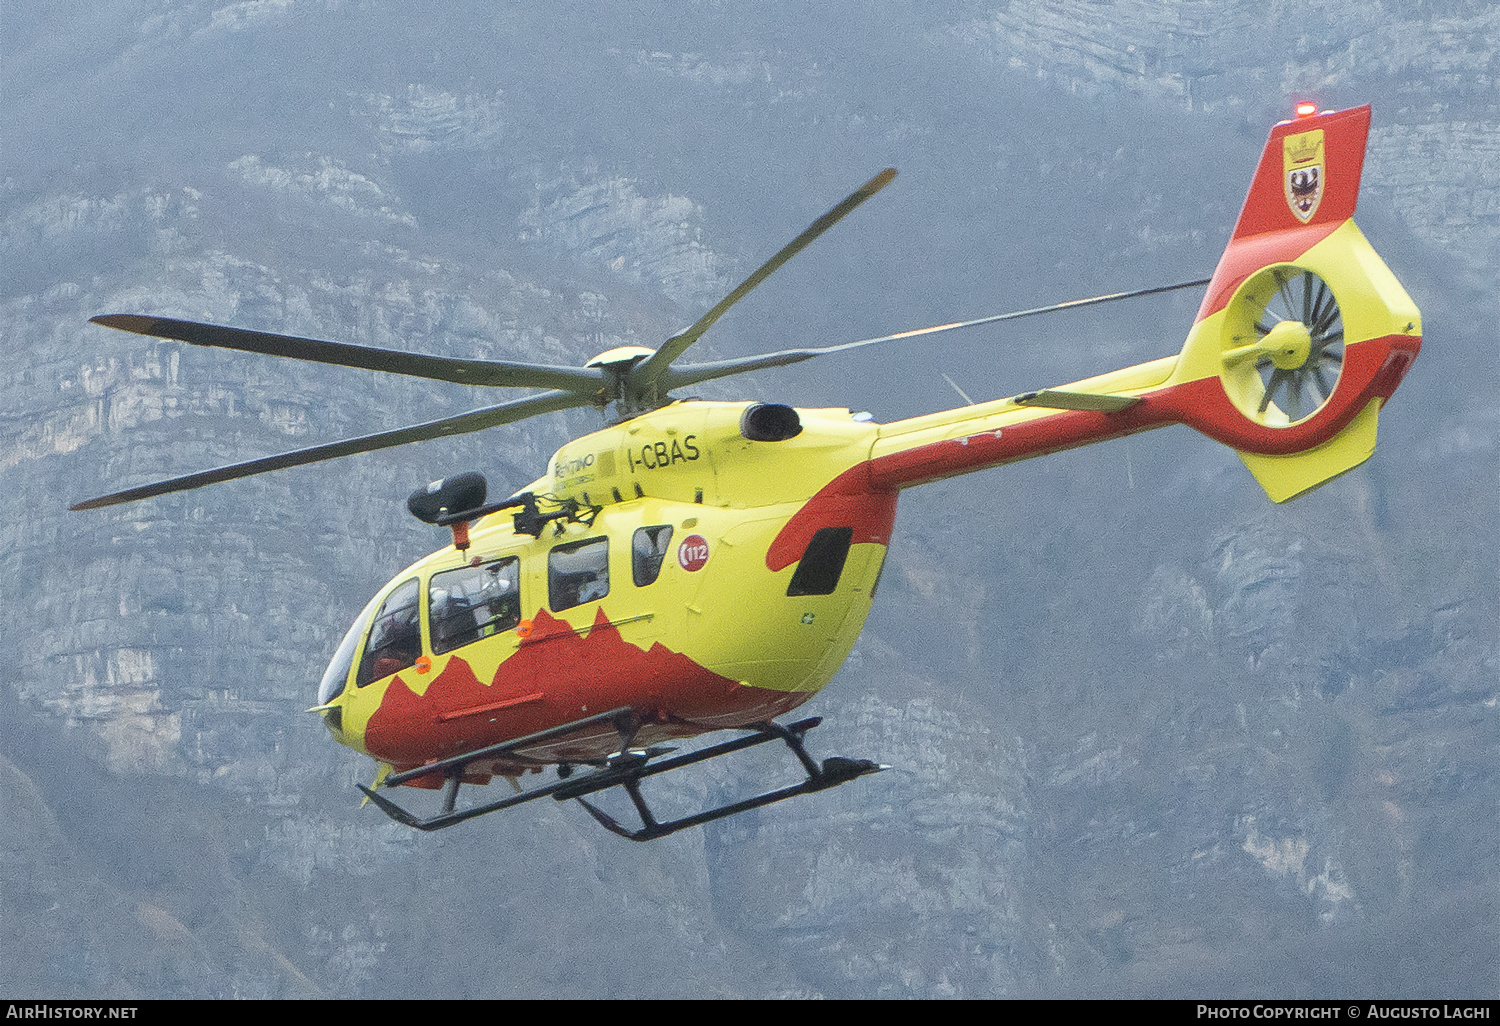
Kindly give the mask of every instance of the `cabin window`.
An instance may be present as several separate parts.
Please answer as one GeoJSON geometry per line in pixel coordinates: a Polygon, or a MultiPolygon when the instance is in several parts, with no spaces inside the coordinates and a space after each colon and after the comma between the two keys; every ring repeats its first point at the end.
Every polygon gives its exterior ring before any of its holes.
{"type": "Polygon", "coordinates": [[[608,538],[597,538],[558,546],[549,553],[549,603],[552,611],[560,611],[603,598],[609,593],[608,538]]]}
{"type": "Polygon", "coordinates": [[[669,550],[673,531],[672,525],[640,527],[633,533],[632,560],[633,582],[638,587],[648,586],[658,579],[664,560],[669,550]]]}
{"type": "Polygon", "coordinates": [[[849,552],[853,531],[852,527],[819,528],[809,543],[787,589],[787,596],[824,595],[832,594],[837,586],[849,552]]]}
{"type": "Polygon", "coordinates": [[[519,579],[519,560],[516,556],[435,574],[429,584],[429,626],[433,653],[440,654],[513,628],[520,622],[519,579]]]}
{"type": "Polygon", "coordinates": [[[397,587],[384,602],[374,620],[356,680],[356,686],[364,686],[413,665],[421,651],[418,596],[420,583],[414,578],[397,587]]]}

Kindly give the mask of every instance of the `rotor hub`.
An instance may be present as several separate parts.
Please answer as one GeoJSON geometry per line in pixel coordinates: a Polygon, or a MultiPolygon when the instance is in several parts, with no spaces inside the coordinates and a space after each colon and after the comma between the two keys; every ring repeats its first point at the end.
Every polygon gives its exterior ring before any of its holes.
{"type": "Polygon", "coordinates": [[[1275,325],[1259,344],[1260,351],[1269,358],[1276,368],[1289,371],[1299,369],[1307,363],[1311,349],[1311,330],[1300,321],[1282,320],[1275,325]]]}
{"type": "Polygon", "coordinates": [[[655,353],[654,349],[641,346],[621,346],[600,353],[586,363],[585,368],[610,368],[623,371],[655,353]]]}

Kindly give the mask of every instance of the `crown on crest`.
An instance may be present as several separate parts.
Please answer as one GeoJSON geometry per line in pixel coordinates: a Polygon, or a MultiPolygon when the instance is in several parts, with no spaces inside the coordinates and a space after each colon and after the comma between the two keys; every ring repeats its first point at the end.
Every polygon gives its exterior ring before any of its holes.
{"type": "Polygon", "coordinates": [[[1294,164],[1303,164],[1315,160],[1321,156],[1323,141],[1321,132],[1313,132],[1290,137],[1286,140],[1286,155],[1289,161],[1294,164]]]}

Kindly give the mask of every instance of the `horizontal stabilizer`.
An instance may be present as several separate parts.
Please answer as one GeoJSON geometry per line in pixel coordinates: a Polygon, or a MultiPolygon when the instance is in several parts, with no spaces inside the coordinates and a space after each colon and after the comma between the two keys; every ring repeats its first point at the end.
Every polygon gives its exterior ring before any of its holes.
{"type": "Polygon", "coordinates": [[[1117,412],[1138,403],[1140,397],[1065,391],[1054,389],[1045,389],[1015,396],[1012,401],[1018,406],[1032,406],[1052,409],[1117,412]]]}
{"type": "Polygon", "coordinates": [[[1377,398],[1370,401],[1351,423],[1331,440],[1306,451],[1282,456],[1238,452],[1239,456],[1274,503],[1284,503],[1301,496],[1359,466],[1372,456],[1375,448],[1378,415],[1383,401],[1377,398]]]}

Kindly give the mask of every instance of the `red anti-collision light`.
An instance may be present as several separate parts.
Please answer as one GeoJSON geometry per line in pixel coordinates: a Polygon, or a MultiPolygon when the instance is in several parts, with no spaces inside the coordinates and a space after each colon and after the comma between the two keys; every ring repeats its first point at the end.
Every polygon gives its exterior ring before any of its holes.
{"type": "Polygon", "coordinates": [[[1304,118],[1313,116],[1318,113],[1318,106],[1314,103],[1309,101],[1305,101],[1297,104],[1295,108],[1295,113],[1298,118],[1304,118]]]}

